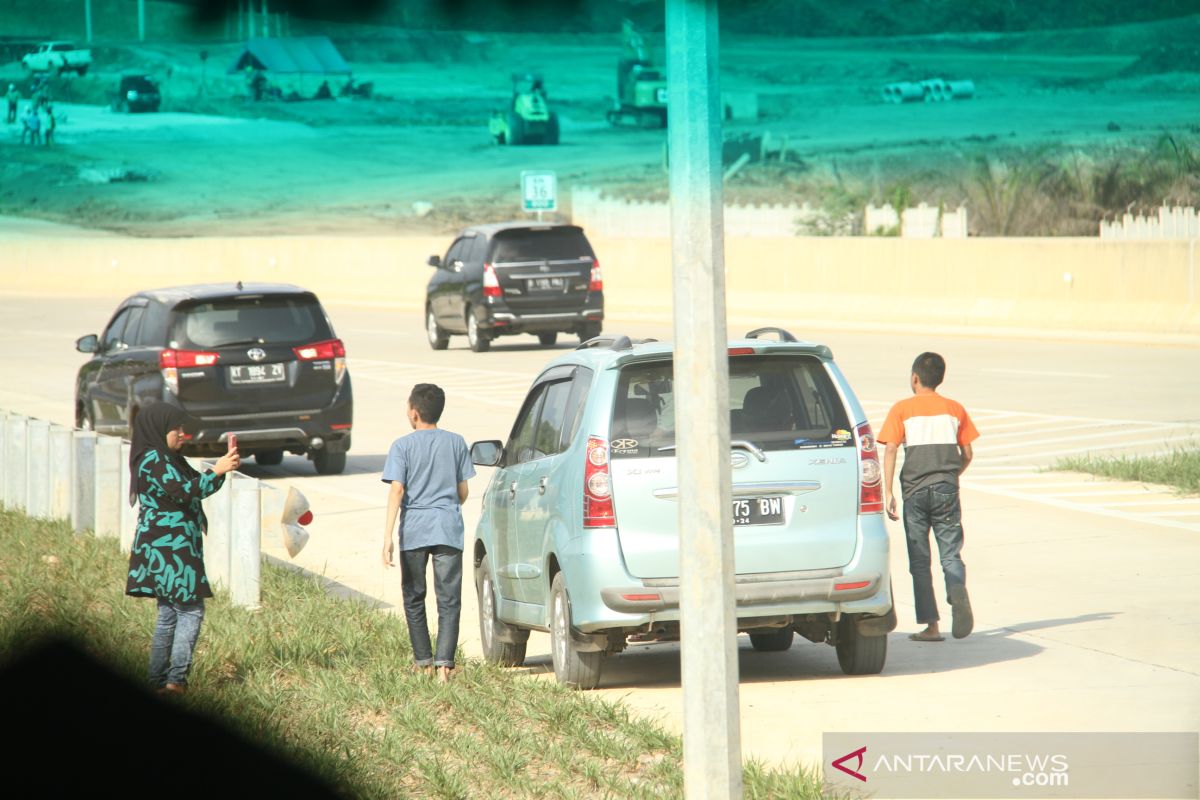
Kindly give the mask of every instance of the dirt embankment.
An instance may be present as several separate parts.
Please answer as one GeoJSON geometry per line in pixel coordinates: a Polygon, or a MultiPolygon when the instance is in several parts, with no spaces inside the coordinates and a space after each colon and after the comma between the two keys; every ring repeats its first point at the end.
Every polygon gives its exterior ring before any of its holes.
{"type": "MultiPolygon", "coordinates": [[[[78,223],[140,235],[339,231],[446,232],[468,221],[518,215],[517,177],[522,169],[555,169],[567,212],[570,187],[587,184],[629,197],[660,198],[666,195],[664,131],[613,128],[603,118],[615,95],[619,36],[400,32],[357,26],[328,27],[359,81],[373,84],[371,98],[252,102],[243,75],[228,73],[241,47],[228,41],[110,42],[95,46],[96,65],[87,76],[53,78],[49,87],[60,119],[55,147],[20,146],[18,125],[0,127],[0,213],[78,223]],[[486,119],[509,102],[509,74],[527,70],[542,72],[563,132],[561,146],[499,147],[489,141],[486,119]],[[120,73],[146,72],[161,82],[164,100],[160,114],[122,115],[109,110],[120,73]]],[[[975,235],[1093,234],[1103,216],[1162,202],[1200,203],[1200,120],[1194,108],[1200,77],[1188,37],[1200,36],[1200,16],[1172,22],[1092,30],[860,40],[784,39],[729,34],[722,39],[722,90],[752,100],[758,115],[726,122],[729,136],[767,137],[776,149],[730,176],[724,189],[730,202],[809,203],[852,218],[868,203],[969,205],[975,235]],[[881,100],[884,83],[933,77],[973,80],[976,92],[970,100],[896,105],[881,100]]],[[[322,77],[269,75],[284,96],[313,97],[322,77]]],[[[0,74],[28,93],[30,81],[11,63],[0,74]]],[[[661,64],[664,41],[649,37],[654,55],[661,64]]],[[[330,76],[335,93],[345,78],[330,76]]]]}

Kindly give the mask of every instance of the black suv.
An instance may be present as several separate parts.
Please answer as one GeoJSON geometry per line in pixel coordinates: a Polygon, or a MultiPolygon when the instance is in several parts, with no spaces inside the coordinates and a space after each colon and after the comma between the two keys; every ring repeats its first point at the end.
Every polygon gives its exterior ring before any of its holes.
{"type": "Polygon", "coordinates": [[[76,340],[77,351],[95,354],[78,371],[75,394],[76,426],[100,432],[128,436],[139,409],[154,402],[168,402],[182,409],[191,418],[184,453],[191,456],[218,455],[226,450],[228,434],[236,434],[241,454],[253,454],[260,465],[279,465],[285,451],[310,457],[320,475],[342,473],[351,441],[352,393],[343,344],[336,336],[315,294],[294,285],[239,283],[174,287],[140,292],[122,302],[99,338],[94,333],[76,340]]]}
{"type": "Polygon", "coordinates": [[[485,352],[497,336],[527,333],[536,335],[543,346],[554,345],[559,332],[574,333],[584,342],[600,334],[603,320],[603,288],[600,265],[580,226],[520,221],[473,226],[460,233],[443,258],[433,254],[427,262],[437,270],[427,285],[425,315],[428,340],[435,351],[447,348],[450,334],[466,334],[472,351],[485,352]]]}
{"type": "Polygon", "coordinates": [[[141,112],[145,111],[154,112],[158,111],[161,103],[161,95],[158,83],[147,75],[126,75],[121,77],[116,102],[117,110],[125,112],[141,112]]]}

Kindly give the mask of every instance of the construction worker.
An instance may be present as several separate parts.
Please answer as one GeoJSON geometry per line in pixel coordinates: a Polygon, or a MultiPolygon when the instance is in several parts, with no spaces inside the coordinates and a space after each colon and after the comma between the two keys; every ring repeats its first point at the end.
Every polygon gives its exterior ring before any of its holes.
{"type": "Polygon", "coordinates": [[[15,123],[17,119],[17,112],[20,95],[14,84],[10,83],[7,90],[5,97],[7,101],[7,110],[6,123],[11,124],[15,123]]]}

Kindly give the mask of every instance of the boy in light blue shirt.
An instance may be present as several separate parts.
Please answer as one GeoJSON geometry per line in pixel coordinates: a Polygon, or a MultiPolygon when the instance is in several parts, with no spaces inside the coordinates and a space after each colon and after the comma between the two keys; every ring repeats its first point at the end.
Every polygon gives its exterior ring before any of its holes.
{"type": "Polygon", "coordinates": [[[423,672],[436,668],[441,682],[448,682],[455,662],[461,607],[462,553],[464,546],[464,524],[460,507],[468,497],[468,479],[476,475],[463,436],[436,427],[445,406],[445,392],[435,385],[422,383],[414,386],[408,401],[408,417],[414,432],[393,441],[380,479],[390,485],[382,560],[386,567],[394,567],[394,534],[399,516],[399,538],[403,601],[416,669],[423,672]],[[432,650],[425,610],[427,566],[432,559],[435,595],[438,609],[438,626],[436,654],[432,650]]]}

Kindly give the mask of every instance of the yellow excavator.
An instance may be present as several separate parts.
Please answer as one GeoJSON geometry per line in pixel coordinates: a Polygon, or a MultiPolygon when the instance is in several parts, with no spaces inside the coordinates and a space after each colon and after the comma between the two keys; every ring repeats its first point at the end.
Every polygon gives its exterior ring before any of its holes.
{"type": "Polygon", "coordinates": [[[512,98],[509,108],[494,111],[489,121],[489,131],[495,143],[503,145],[542,144],[558,145],[559,141],[559,123],[557,114],[549,109],[542,76],[534,73],[513,73],[512,78],[512,98]]]}
{"type": "Polygon", "coordinates": [[[617,97],[613,108],[608,111],[606,117],[610,123],[617,126],[626,125],[641,127],[667,127],[667,85],[666,74],[654,67],[649,49],[643,37],[631,20],[625,19],[622,24],[623,52],[617,66],[617,97]]]}

